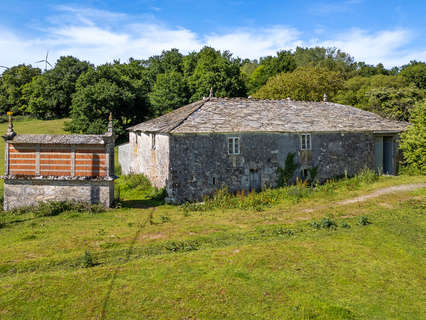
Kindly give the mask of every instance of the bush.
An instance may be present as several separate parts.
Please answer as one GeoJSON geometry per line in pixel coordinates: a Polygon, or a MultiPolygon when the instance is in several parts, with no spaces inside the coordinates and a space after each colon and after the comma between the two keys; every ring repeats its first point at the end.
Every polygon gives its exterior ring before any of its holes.
{"type": "Polygon", "coordinates": [[[371,223],[368,218],[367,216],[360,216],[358,219],[358,224],[362,226],[367,226],[365,225],[371,224],[371,223]]]}
{"type": "Polygon", "coordinates": [[[86,249],[82,258],[82,266],[83,268],[87,268],[95,266],[95,263],[92,254],[87,250],[86,249]]]}

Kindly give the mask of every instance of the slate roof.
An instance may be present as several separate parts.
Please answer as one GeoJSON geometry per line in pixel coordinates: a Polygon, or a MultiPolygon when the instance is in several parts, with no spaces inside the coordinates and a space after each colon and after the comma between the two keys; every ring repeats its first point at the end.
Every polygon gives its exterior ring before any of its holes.
{"type": "Polygon", "coordinates": [[[16,134],[12,139],[8,139],[10,143],[19,143],[42,144],[105,144],[104,136],[100,135],[84,135],[82,134],[64,135],[32,134],[16,134]]]}
{"type": "Polygon", "coordinates": [[[165,133],[221,133],[244,132],[355,132],[401,132],[407,128],[408,123],[390,120],[384,118],[376,114],[353,107],[330,102],[315,102],[295,101],[287,99],[283,100],[264,100],[241,98],[208,98],[180,108],[167,114],[134,126],[127,130],[134,131],[165,133]]]}

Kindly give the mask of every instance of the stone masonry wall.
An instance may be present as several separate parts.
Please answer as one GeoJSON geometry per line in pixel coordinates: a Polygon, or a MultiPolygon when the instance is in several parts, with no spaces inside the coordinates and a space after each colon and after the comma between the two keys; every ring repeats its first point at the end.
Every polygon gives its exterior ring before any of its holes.
{"type": "MultiPolygon", "coordinates": [[[[284,168],[285,160],[289,152],[296,153],[300,169],[302,169],[300,161],[300,136],[296,134],[270,133],[237,133],[235,134],[183,134],[170,136],[170,167],[167,188],[170,200],[177,202],[201,200],[203,195],[209,195],[223,186],[227,186],[230,191],[249,190],[259,187],[275,187],[277,180],[277,167],[284,168]],[[228,155],[228,137],[240,137],[240,155],[228,155]]],[[[365,168],[375,169],[374,138],[373,134],[355,133],[328,133],[318,134],[312,133],[312,160],[310,164],[303,167],[319,166],[317,179],[322,181],[333,177],[342,176],[346,173],[351,176],[365,168]]]]}
{"type": "Polygon", "coordinates": [[[94,204],[99,203],[107,207],[111,205],[113,201],[114,193],[113,195],[114,187],[113,180],[109,181],[105,180],[95,181],[97,180],[65,180],[43,179],[5,179],[4,184],[4,210],[8,210],[24,206],[36,205],[40,201],[64,201],[69,200],[82,201],[94,204]]]}
{"type": "Polygon", "coordinates": [[[169,136],[162,134],[155,134],[155,146],[152,145],[153,139],[151,133],[131,132],[129,134],[129,160],[130,162],[127,173],[143,173],[151,182],[156,187],[161,188],[165,187],[168,179],[169,167],[169,136]]]}

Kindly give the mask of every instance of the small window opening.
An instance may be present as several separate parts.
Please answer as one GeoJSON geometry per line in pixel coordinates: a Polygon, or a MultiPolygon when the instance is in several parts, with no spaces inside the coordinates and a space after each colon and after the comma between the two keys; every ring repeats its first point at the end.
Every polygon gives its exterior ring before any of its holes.
{"type": "Polygon", "coordinates": [[[239,137],[229,137],[228,140],[228,154],[240,154],[240,148],[239,137]]]}
{"type": "Polygon", "coordinates": [[[213,177],[212,180],[212,184],[215,185],[216,185],[216,177],[213,177]]]}
{"type": "Polygon", "coordinates": [[[156,148],[156,135],[152,133],[151,136],[152,150],[155,150],[156,148]]]}
{"type": "Polygon", "coordinates": [[[311,150],[311,135],[309,134],[301,134],[300,136],[301,146],[301,150],[311,150]]]}

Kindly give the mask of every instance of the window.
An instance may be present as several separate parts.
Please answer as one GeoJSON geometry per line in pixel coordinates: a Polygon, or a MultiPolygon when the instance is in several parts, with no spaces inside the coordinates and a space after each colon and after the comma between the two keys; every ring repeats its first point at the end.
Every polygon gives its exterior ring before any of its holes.
{"type": "Polygon", "coordinates": [[[153,132],[151,135],[151,142],[152,150],[155,150],[156,148],[156,136],[153,132]]]}
{"type": "Polygon", "coordinates": [[[240,154],[240,148],[239,137],[229,137],[228,140],[228,154],[240,154]]]}
{"type": "Polygon", "coordinates": [[[300,135],[301,141],[301,150],[311,150],[311,135],[309,134],[302,134],[300,135]]]}
{"type": "Polygon", "coordinates": [[[212,184],[215,185],[216,185],[216,177],[212,177],[212,184]]]}

